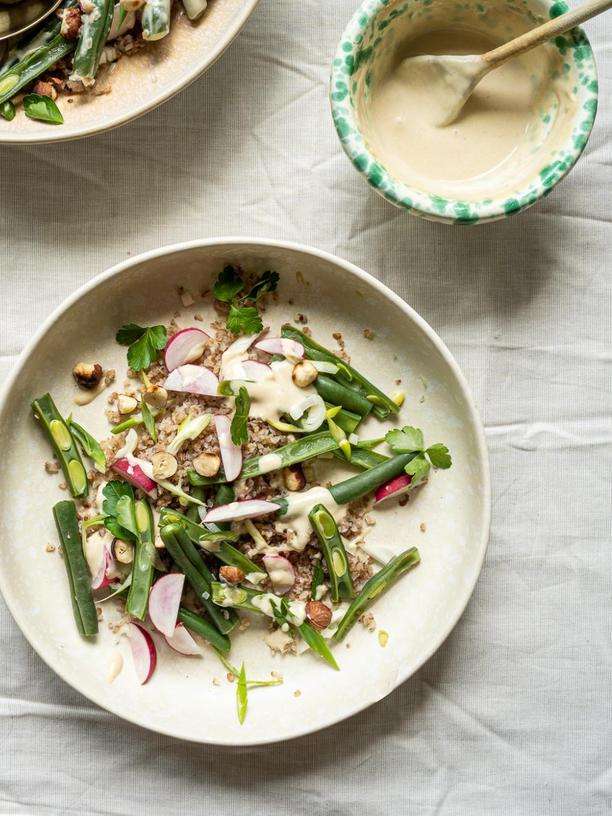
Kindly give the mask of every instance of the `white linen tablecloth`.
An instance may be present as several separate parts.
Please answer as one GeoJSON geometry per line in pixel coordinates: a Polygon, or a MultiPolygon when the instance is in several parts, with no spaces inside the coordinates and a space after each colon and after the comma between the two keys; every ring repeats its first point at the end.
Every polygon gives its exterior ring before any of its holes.
{"type": "Polygon", "coordinates": [[[572,174],[545,201],[518,217],[488,226],[461,228],[425,223],[404,215],[370,191],[345,159],[333,130],[327,102],[328,69],[340,32],[357,5],[355,0],[263,0],[240,37],[207,75],[161,109],[117,131],[74,144],[0,148],[0,221],[2,228],[0,323],[0,375],[5,375],[35,327],[78,285],[133,253],[195,237],[235,234],[293,239],[335,252],[368,270],[397,291],[433,325],[456,356],[472,386],[486,426],[493,476],[493,526],[486,564],[469,607],[447,642],[420,672],[383,701],[345,723],[308,738],[262,749],[224,750],[183,743],[144,731],[98,709],[56,677],[30,648],[4,606],[0,604],[0,814],[99,814],[330,815],[416,816],[423,814],[598,816],[612,812],[611,495],[612,461],[612,290],[610,256],[612,240],[612,30],[610,15],[588,24],[600,70],[600,112],[586,153],[572,174]]]}

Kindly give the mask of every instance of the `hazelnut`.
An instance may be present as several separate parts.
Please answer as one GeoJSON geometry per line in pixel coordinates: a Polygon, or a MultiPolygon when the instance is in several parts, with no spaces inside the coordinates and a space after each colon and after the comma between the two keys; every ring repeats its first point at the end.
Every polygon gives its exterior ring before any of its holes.
{"type": "Polygon", "coordinates": [[[102,367],[98,364],[83,362],[79,362],[74,367],[72,373],[77,385],[84,390],[90,390],[97,387],[104,373],[102,367]]]}
{"type": "Polygon", "coordinates": [[[78,38],[79,30],[81,26],[81,9],[78,7],[69,7],[65,9],[63,13],[60,32],[63,38],[67,40],[74,40],[78,38]]]}
{"type": "Polygon", "coordinates": [[[152,410],[159,411],[164,409],[166,405],[168,397],[168,393],[166,389],[160,386],[154,385],[148,385],[143,395],[143,400],[152,410]]]}
{"type": "Polygon", "coordinates": [[[305,609],[306,615],[308,620],[314,628],[320,631],[328,627],[331,622],[332,617],[332,613],[329,607],[320,601],[315,600],[311,600],[307,602],[305,609]]]}
{"type": "Polygon", "coordinates": [[[129,414],[134,412],[138,406],[138,401],[134,397],[127,395],[123,394],[119,394],[117,400],[117,404],[118,410],[121,415],[129,414]]]}
{"type": "Polygon", "coordinates": [[[157,452],[152,456],[153,474],[154,478],[159,479],[167,479],[171,477],[177,472],[178,466],[177,459],[171,453],[165,452],[157,452]]]}
{"type": "Polygon", "coordinates": [[[306,481],[302,468],[299,464],[294,464],[283,469],[283,482],[287,490],[294,492],[300,491],[305,487],[306,481]]]}
{"type": "Polygon", "coordinates": [[[292,373],[292,379],[295,385],[301,388],[304,388],[312,384],[317,378],[319,372],[312,362],[306,360],[302,360],[294,366],[292,373]]]}
{"type": "Polygon", "coordinates": [[[224,565],[219,570],[219,576],[228,583],[234,585],[240,584],[244,580],[245,576],[244,572],[237,567],[224,565]]]}
{"type": "Polygon", "coordinates": [[[134,547],[132,543],[124,541],[120,539],[115,539],[113,545],[114,556],[116,560],[123,564],[129,564],[133,562],[134,552],[134,547]]]}
{"type": "Polygon", "coordinates": [[[43,96],[48,97],[54,100],[57,98],[57,91],[51,83],[40,80],[35,84],[32,90],[33,93],[43,96]]]}
{"type": "Polygon", "coordinates": [[[216,476],[219,471],[221,463],[220,457],[218,455],[211,453],[202,453],[192,461],[193,466],[197,474],[201,476],[210,478],[216,476]]]}

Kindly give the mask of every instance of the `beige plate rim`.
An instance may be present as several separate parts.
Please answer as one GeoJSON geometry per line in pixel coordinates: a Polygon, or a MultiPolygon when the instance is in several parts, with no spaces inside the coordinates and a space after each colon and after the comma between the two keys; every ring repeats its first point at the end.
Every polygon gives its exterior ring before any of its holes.
{"type": "MultiPolygon", "coordinates": [[[[471,597],[482,568],[488,545],[491,515],[491,486],[488,454],[483,426],[468,384],[457,362],[439,336],[419,314],[387,286],[359,267],[331,253],[292,241],[234,236],[228,236],[177,243],[143,253],[120,263],[101,273],[80,287],[55,309],[35,333],[21,353],[0,392],[0,413],[4,411],[8,397],[30,355],[51,327],[71,307],[92,290],[132,267],[171,254],[202,247],[226,246],[233,244],[248,245],[273,249],[277,248],[304,253],[341,267],[357,279],[376,289],[403,312],[407,320],[412,321],[425,333],[449,365],[466,400],[478,445],[477,456],[482,466],[483,488],[483,502],[477,563],[473,581],[465,587],[456,615],[452,617],[416,667],[399,673],[394,688],[403,683],[426,663],[446,639],[462,615],[471,597]]],[[[19,610],[11,603],[4,576],[0,571],[0,591],[15,621],[41,659],[70,686],[104,709],[139,726],[152,730],[137,717],[129,717],[98,699],[95,693],[86,693],[47,655],[43,654],[22,629],[19,610]]],[[[228,746],[263,745],[302,737],[320,728],[305,727],[283,739],[265,738],[234,743],[216,742],[210,738],[200,741],[205,744],[228,746]]],[[[374,701],[367,700],[329,720],[325,727],[331,727],[369,707],[374,701]]],[[[185,739],[181,734],[171,729],[154,728],[156,732],[179,739],[185,739]]]]}

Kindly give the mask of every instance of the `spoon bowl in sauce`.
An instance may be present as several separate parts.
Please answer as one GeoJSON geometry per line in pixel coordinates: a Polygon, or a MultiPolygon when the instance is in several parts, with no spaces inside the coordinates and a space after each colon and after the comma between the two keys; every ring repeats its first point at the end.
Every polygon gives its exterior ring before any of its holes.
{"type": "Polygon", "coordinates": [[[0,0],[0,42],[20,35],[37,25],[56,10],[63,0],[0,0]]]}

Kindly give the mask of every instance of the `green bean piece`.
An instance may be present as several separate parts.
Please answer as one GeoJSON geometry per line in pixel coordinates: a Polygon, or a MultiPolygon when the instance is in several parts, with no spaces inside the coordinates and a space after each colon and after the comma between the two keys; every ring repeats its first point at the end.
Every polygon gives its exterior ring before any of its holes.
{"type": "MultiPolygon", "coordinates": [[[[214,502],[214,506],[218,506],[228,504],[235,500],[235,492],[232,486],[228,484],[223,484],[218,487],[214,502]]],[[[231,530],[231,523],[226,522],[217,524],[216,527],[220,530],[231,530]]]]}
{"type": "Polygon", "coordinates": [[[153,514],[149,503],[144,500],[134,501],[134,511],[135,527],[138,534],[132,570],[132,579],[129,590],[126,608],[129,613],[140,620],[144,620],[147,613],[149,595],[153,581],[156,555],[155,546],[155,524],[153,514]]]}
{"type": "Polygon", "coordinates": [[[329,490],[337,504],[345,504],[365,496],[390,480],[403,473],[406,465],[419,454],[413,453],[397,455],[377,465],[342,482],[332,485],[329,490]]]}
{"type": "Polygon", "coordinates": [[[231,646],[230,640],[227,636],[220,633],[217,628],[207,620],[193,612],[180,606],[178,616],[178,621],[182,622],[185,626],[199,635],[221,652],[225,654],[229,653],[231,646]]]}
{"type": "Polygon", "coordinates": [[[73,68],[71,79],[80,80],[86,85],[93,85],[104,46],[111,26],[114,9],[114,0],[91,0],[94,6],[93,11],[82,15],[80,29],[73,61],[73,68]]]}
{"type": "MultiPolygon", "coordinates": [[[[389,457],[385,455],[369,449],[352,446],[350,464],[355,465],[365,470],[371,469],[373,467],[384,462],[389,461],[389,457]]],[[[334,451],[334,456],[342,461],[346,462],[346,459],[342,453],[334,451]]]]}
{"type": "Polygon", "coordinates": [[[186,532],[180,524],[174,523],[161,527],[160,534],[168,552],[174,562],[185,575],[200,601],[208,613],[215,627],[223,634],[227,634],[237,625],[237,616],[231,614],[226,618],[211,599],[212,595],[210,573],[199,555],[195,550],[186,532]],[[185,552],[186,548],[190,555],[185,552]],[[195,552],[196,558],[192,557],[195,552]]]}
{"type": "MultiPolygon", "coordinates": [[[[31,30],[26,31],[20,36],[11,40],[11,46],[4,60],[0,65],[0,76],[4,73],[11,67],[22,61],[33,52],[48,44],[60,31],[61,27],[61,19],[57,16],[52,14],[45,20],[43,25],[33,35],[31,30]]],[[[64,9],[69,6],[75,4],[74,0],[70,0],[70,2],[66,2],[59,8],[64,9]]]]}
{"type": "Polygon", "coordinates": [[[0,103],[11,98],[32,81],[74,50],[76,42],[65,39],[58,33],[49,43],[30,53],[21,60],[10,67],[0,75],[0,103]]]}
{"type": "Polygon", "coordinates": [[[15,106],[10,100],[6,100],[6,101],[0,104],[0,116],[7,121],[11,121],[15,118],[16,112],[15,106]]]}
{"type": "Polygon", "coordinates": [[[325,402],[335,405],[339,405],[346,409],[363,417],[367,416],[373,408],[373,403],[367,399],[359,392],[343,385],[328,375],[323,374],[319,374],[314,383],[316,389],[325,402]]]}
{"type": "Polygon", "coordinates": [[[361,591],[349,607],[340,622],[332,638],[338,641],[342,640],[357,620],[383,592],[391,586],[403,575],[417,565],[420,561],[420,555],[416,547],[412,547],[389,561],[382,569],[368,580],[361,591]]]}
{"type": "MultiPolygon", "coordinates": [[[[199,507],[197,504],[191,503],[187,509],[185,515],[188,520],[199,525],[200,520],[199,507]]],[[[206,502],[206,492],[204,488],[200,486],[193,486],[189,493],[195,498],[202,502],[206,502]]]]}
{"type": "Polygon", "coordinates": [[[169,33],[170,27],[170,10],[171,4],[170,0],[147,0],[142,11],[142,31],[143,39],[150,41],[158,40],[164,37],[169,33]]]}
{"type": "Polygon", "coordinates": [[[31,407],[41,426],[48,438],[60,463],[67,484],[73,497],[82,498],[87,496],[89,489],[87,474],[80,455],[78,448],[70,430],[56,406],[49,393],[32,402],[31,407]]]}
{"type": "Polygon", "coordinates": [[[67,571],[74,617],[79,632],[85,636],[92,636],[98,633],[98,620],[91,588],[91,580],[86,560],[83,551],[75,503],[66,499],[57,503],[53,508],[53,513],[63,553],[63,560],[67,571]]]}
{"type": "MultiPolygon", "coordinates": [[[[363,418],[364,417],[342,408],[333,418],[335,423],[348,434],[354,433],[357,429],[363,418]]],[[[328,409],[336,407],[330,403],[326,403],[326,408],[328,409]]]]}
{"type": "Polygon", "coordinates": [[[330,592],[333,603],[337,603],[342,599],[351,600],[354,596],[354,590],[346,551],[335,520],[324,505],[318,504],[309,512],[309,520],[318,539],[328,570],[330,582],[330,592]]]}
{"type": "Polygon", "coordinates": [[[334,375],[334,379],[346,387],[356,387],[367,398],[373,403],[373,413],[379,418],[385,418],[391,413],[398,413],[399,407],[391,398],[365,378],[362,374],[332,352],[317,343],[311,338],[301,332],[290,324],[283,324],[281,331],[282,337],[293,339],[304,346],[306,358],[330,362],[340,367],[338,373],[334,375]]]}

